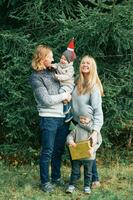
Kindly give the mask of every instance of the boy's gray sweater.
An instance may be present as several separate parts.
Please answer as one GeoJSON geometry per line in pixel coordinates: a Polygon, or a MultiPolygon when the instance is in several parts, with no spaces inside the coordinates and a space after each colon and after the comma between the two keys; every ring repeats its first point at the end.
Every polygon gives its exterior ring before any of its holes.
{"type": "Polygon", "coordinates": [[[55,70],[51,69],[45,69],[47,70],[39,71],[35,71],[31,74],[30,81],[33,91],[35,99],[37,104],[37,108],[39,113],[39,116],[46,117],[64,117],[63,110],[63,105],[62,101],[64,100],[64,94],[59,94],[60,85],[59,81],[55,80],[54,78],[55,70]]]}
{"type": "MultiPolygon", "coordinates": [[[[70,144],[72,141],[76,143],[82,141],[86,140],[90,137],[91,133],[90,131],[86,130],[83,128],[82,128],[78,123],[75,127],[70,133],[67,137],[67,144],[70,144]]],[[[93,156],[88,159],[92,160],[90,159],[95,159],[96,157],[96,152],[97,150],[100,146],[102,142],[102,138],[101,133],[98,133],[97,136],[97,143],[94,147],[93,145],[94,153],[93,151],[93,156]]]]}

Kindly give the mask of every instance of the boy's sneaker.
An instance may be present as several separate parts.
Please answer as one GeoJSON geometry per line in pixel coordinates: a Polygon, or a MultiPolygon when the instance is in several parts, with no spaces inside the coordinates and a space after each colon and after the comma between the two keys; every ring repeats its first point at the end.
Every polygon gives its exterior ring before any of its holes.
{"type": "Polygon", "coordinates": [[[86,194],[90,194],[91,192],[91,191],[90,187],[86,186],[85,188],[84,186],[84,193],[86,194]]]}
{"type": "Polygon", "coordinates": [[[91,183],[93,184],[92,185],[91,188],[94,189],[100,187],[101,185],[99,181],[95,181],[91,183]]]}
{"type": "Polygon", "coordinates": [[[41,184],[40,187],[43,192],[48,192],[49,193],[53,192],[53,187],[51,183],[49,182],[45,184],[41,184]]]}
{"type": "Polygon", "coordinates": [[[73,117],[72,112],[68,112],[70,113],[67,113],[65,119],[65,123],[67,123],[71,121],[73,117]]]}
{"type": "Polygon", "coordinates": [[[63,104],[63,113],[65,114],[69,113],[69,112],[71,108],[71,106],[68,102],[67,104],[63,104]]]}
{"type": "Polygon", "coordinates": [[[69,185],[66,191],[66,193],[73,193],[75,190],[75,186],[73,185],[69,185]]]}
{"type": "Polygon", "coordinates": [[[52,184],[56,186],[64,186],[65,184],[63,180],[59,178],[60,179],[52,180],[52,184]]]}

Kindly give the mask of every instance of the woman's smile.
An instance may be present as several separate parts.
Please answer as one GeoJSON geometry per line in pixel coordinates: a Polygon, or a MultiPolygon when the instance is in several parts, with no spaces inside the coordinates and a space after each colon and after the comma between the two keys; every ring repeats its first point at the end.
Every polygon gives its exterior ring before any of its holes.
{"type": "Polygon", "coordinates": [[[82,73],[89,73],[90,69],[88,65],[84,65],[81,67],[82,73]]]}
{"type": "Polygon", "coordinates": [[[89,59],[88,58],[84,59],[84,60],[81,64],[81,69],[82,73],[89,73],[90,71],[90,66],[91,64],[89,59]]]}

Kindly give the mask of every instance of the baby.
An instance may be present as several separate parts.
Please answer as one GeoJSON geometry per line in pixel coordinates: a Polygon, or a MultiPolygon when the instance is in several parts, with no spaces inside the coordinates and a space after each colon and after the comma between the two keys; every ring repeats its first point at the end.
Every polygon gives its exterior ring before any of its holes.
{"type": "MultiPolygon", "coordinates": [[[[60,81],[60,88],[59,93],[68,92],[72,93],[74,86],[74,72],[73,61],[75,60],[76,56],[75,52],[74,51],[74,38],[72,38],[68,45],[67,50],[64,51],[60,59],[60,62],[58,63],[53,64],[52,67],[56,69],[56,71],[55,78],[60,81]]],[[[71,108],[71,104],[69,102],[65,101],[64,102],[64,114],[66,114],[65,122],[69,122],[72,118],[71,108]]]]}

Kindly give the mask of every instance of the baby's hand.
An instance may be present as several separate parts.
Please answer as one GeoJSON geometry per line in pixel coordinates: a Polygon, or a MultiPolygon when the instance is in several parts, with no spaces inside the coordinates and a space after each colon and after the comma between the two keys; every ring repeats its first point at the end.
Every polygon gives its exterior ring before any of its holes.
{"type": "Polygon", "coordinates": [[[69,146],[76,147],[76,143],[72,141],[68,144],[71,145],[69,146]]]}
{"type": "Polygon", "coordinates": [[[55,79],[59,80],[59,78],[58,74],[53,75],[55,76],[55,79]]]}
{"type": "Polygon", "coordinates": [[[56,65],[51,63],[51,67],[55,69],[56,69],[56,65]]]}
{"type": "Polygon", "coordinates": [[[69,102],[66,100],[64,100],[63,103],[66,104],[69,102]]]}

